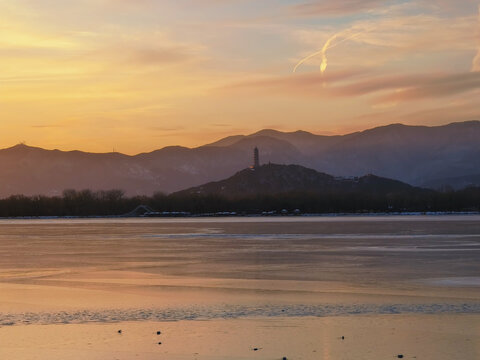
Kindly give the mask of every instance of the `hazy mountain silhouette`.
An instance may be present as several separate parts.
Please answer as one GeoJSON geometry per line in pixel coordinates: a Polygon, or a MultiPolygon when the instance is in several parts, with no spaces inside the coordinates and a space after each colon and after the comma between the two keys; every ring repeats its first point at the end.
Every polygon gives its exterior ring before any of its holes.
{"type": "Polygon", "coordinates": [[[436,179],[427,182],[423,184],[423,187],[431,188],[432,189],[445,191],[452,190],[459,190],[464,189],[471,186],[478,186],[480,183],[480,173],[477,174],[461,176],[436,179]]]}
{"type": "Polygon", "coordinates": [[[131,156],[115,153],[96,154],[77,151],[66,152],[57,150],[48,150],[20,145],[0,151],[0,197],[16,194],[32,195],[37,194],[56,195],[68,188],[77,189],[89,188],[95,190],[118,188],[126,191],[128,195],[151,194],[157,191],[172,192],[223,179],[251,165],[253,147],[257,146],[260,150],[260,163],[296,164],[337,176],[361,176],[372,173],[382,177],[395,179],[414,185],[429,185],[435,187],[458,183],[454,178],[469,177],[478,184],[479,178],[472,175],[479,174],[480,162],[480,120],[432,127],[395,124],[340,136],[323,136],[301,131],[287,133],[268,129],[249,135],[235,135],[198,148],[168,147],[148,153],[131,156]]]}
{"type": "Polygon", "coordinates": [[[351,192],[372,193],[385,195],[391,193],[412,192],[416,191],[420,192],[427,191],[395,180],[379,177],[371,174],[360,177],[350,178],[338,178],[298,165],[289,165],[267,164],[254,169],[245,169],[224,180],[212,182],[175,193],[174,195],[210,195],[214,194],[229,197],[242,197],[246,195],[265,194],[272,194],[294,192],[325,193],[346,193],[351,192]]]}

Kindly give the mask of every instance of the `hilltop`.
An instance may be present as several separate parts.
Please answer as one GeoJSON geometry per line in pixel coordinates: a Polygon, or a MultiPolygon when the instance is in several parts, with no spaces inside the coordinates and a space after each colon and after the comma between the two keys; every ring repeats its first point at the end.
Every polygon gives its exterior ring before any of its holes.
{"type": "Polygon", "coordinates": [[[245,197],[251,195],[266,195],[297,192],[320,193],[347,193],[352,192],[368,194],[383,194],[409,192],[421,192],[426,191],[401,182],[369,174],[361,177],[347,178],[339,178],[298,165],[289,165],[267,164],[254,169],[245,169],[222,181],[212,182],[175,193],[172,195],[218,195],[231,198],[245,197]]]}

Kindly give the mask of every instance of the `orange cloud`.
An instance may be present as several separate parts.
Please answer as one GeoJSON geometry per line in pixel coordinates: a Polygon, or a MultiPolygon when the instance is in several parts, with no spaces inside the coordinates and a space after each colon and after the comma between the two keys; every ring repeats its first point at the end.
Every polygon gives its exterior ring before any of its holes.
{"type": "Polygon", "coordinates": [[[285,76],[264,78],[235,83],[218,89],[220,92],[237,91],[253,91],[257,90],[269,93],[286,93],[307,94],[310,96],[317,96],[319,91],[329,92],[329,88],[324,88],[326,84],[331,84],[349,80],[361,75],[365,74],[369,71],[365,69],[359,69],[355,70],[351,70],[331,72],[324,74],[318,73],[296,74],[285,76]]]}
{"type": "Polygon", "coordinates": [[[373,103],[378,104],[418,100],[428,98],[451,96],[473,90],[480,89],[480,72],[472,72],[448,74],[427,74],[393,75],[375,74],[366,70],[358,71],[333,72],[322,76],[317,73],[255,80],[238,83],[222,89],[228,91],[243,91],[260,93],[266,96],[277,94],[287,94],[291,96],[310,97],[355,97],[368,95],[376,93],[388,93],[375,98],[373,103]]]}
{"type": "Polygon", "coordinates": [[[420,100],[427,98],[437,98],[455,95],[475,90],[480,89],[480,72],[469,72],[467,73],[462,73],[438,76],[420,78],[403,88],[384,96],[379,97],[375,102],[382,103],[420,100]]]}

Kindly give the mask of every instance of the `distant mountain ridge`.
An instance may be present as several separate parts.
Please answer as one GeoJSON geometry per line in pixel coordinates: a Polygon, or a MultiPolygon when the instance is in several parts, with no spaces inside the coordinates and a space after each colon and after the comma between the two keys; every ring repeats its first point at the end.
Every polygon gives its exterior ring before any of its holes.
{"type": "Polygon", "coordinates": [[[249,135],[234,135],[197,148],[174,146],[132,156],[116,153],[105,153],[101,154],[76,151],[47,150],[22,145],[0,150],[0,198],[15,194],[34,195],[38,194],[57,195],[65,189],[83,189],[88,188],[93,190],[122,189],[129,195],[149,195],[158,191],[169,193],[224,179],[251,164],[253,147],[259,147],[261,163],[296,164],[337,176],[362,176],[369,173],[419,186],[441,187],[447,185],[457,187],[464,183],[480,185],[479,171],[480,165],[480,121],[469,121],[434,127],[394,124],[345,135],[330,136],[318,135],[303,131],[284,132],[268,129],[249,135]]]}

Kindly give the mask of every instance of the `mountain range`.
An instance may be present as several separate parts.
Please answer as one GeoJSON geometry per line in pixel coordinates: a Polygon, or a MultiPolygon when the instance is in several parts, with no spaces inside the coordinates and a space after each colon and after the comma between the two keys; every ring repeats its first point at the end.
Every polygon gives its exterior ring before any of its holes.
{"type": "Polygon", "coordinates": [[[255,145],[260,149],[260,163],[297,164],[336,176],[350,177],[370,174],[398,180],[416,186],[435,188],[450,186],[454,188],[480,184],[480,121],[468,121],[433,127],[393,124],[344,135],[332,136],[316,135],[305,131],[285,132],[267,129],[248,135],[229,136],[213,143],[194,148],[174,146],[132,156],[118,153],[92,153],[77,151],[46,150],[21,144],[0,151],[0,198],[14,194],[35,195],[59,195],[65,189],[122,189],[129,195],[149,195],[155,192],[170,193],[226,178],[251,165],[255,145]]]}

